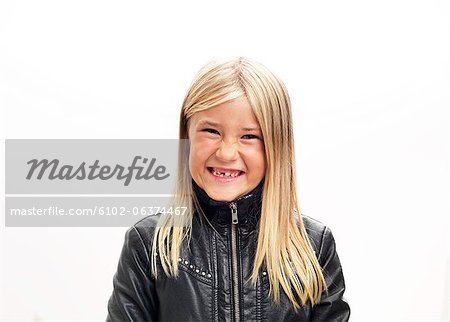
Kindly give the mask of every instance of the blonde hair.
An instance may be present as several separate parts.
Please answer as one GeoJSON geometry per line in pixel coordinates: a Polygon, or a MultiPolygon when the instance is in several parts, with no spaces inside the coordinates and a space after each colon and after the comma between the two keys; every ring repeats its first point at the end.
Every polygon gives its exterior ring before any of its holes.
{"type": "MultiPolygon", "coordinates": [[[[188,122],[194,114],[239,97],[247,98],[262,130],[266,156],[266,164],[261,213],[256,254],[250,280],[255,286],[261,266],[265,263],[270,283],[270,294],[276,303],[280,303],[280,285],[296,311],[310,299],[312,306],[320,302],[323,286],[328,293],[324,277],[300,216],[300,211],[297,198],[293,128],[290,101],[286,88],[282,81],[264,66],[244,56],[230,59],[212,61],[201,69],[191,84],[183,102],[180,118],[179,139],[188,139],[188,122]]],[[[193,189],[189,169],[189,145],[179,144],[178,177],[174,191],[173,206],[187,206],[188,214],[184,216],[163,216],[155,230],[152,251],[152,270],[156,279],[156,252],[158,252],[163,269],[167,275],[178,276],[178,260],[182,243],[185,238],[190,242],[192,220],[196,209],[202,211],[193,189]]]]}

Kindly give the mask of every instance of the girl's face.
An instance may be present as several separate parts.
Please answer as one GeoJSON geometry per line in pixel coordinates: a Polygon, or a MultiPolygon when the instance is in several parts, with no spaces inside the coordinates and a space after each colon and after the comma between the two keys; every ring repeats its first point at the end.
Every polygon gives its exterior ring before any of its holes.
{"type": "Polygon", "coordinates": [[[196,183],[213,199],[219,201],[231,201],[253,190],[264,177],[266,166],[264,144],[261,130],[249,103],[247,99],[243,97],[229,101],[207,110],[195,113],[189,121],[190,157],[189,165],[191,174],[196,183]]]}

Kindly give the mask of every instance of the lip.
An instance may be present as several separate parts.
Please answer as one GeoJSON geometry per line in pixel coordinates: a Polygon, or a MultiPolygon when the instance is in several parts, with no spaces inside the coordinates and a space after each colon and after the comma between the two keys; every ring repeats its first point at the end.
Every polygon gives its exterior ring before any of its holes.
{"type": "MultiPolygon", "coordinates": [[[[223,183],[234,182],[241,180],[246,174],[245,172],[236,177],[219,177],[214,175],[209,169],[214,167],[207,167],[207,169],[206,169],[208,173],[215,181],[223,183]]],[[[222,169],[224,168],[219,168],[222,169]]]]}

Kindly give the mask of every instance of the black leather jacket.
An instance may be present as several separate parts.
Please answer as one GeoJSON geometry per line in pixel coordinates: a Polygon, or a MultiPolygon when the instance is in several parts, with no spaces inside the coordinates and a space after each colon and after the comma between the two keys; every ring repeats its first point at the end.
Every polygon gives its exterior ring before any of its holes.
{"type": "Polygon", "coordinates": [[[194,216],[190,249],[183,247],[179,261],[179,279],[168,278],[158,263],[158,277],[155,281],[150,275],[150,246],[157,216],[146,217],[138,222],[126,232],[124,245],[120,257],[117,271],[113,280],[114,289],[108,303],[107,321],[349,321],[350,308],[343,296],[345,288],[344,278],[334,239],[331,230],[320,222],[302,214],[302,219],[323,271],[329,290],[328,296],[323,293],[321,303],[312,308],[309,303],[295,313],[287,297],[281,287],[281,304],[277,307],[268,296],[269,284],[267,272],[262,268],[256,287],[245,283],[251,271],[256,248],[257,228],[261,205],[261,196],[263,181],[252,191],[232,202],[219,202],[212,199],[192,180],[195,192],[210,224],[199,216],[194,216]],[[232,219],[237,220],[234,225],[232,219]]]}

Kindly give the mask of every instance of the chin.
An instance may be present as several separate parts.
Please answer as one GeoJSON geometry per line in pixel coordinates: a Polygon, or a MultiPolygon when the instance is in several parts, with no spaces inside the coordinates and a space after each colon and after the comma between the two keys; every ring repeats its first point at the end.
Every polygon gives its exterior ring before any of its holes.
{"type": "Polygon", "coordinates": [[[221,194],[214,194],[211,196],[209,196],[213,199],[217,201],[229,202],[234,200],[235,198],[232,196],[221,194]]]}
{"type": "Polygon", "coordinates": [[[208,193],[208,191],[206,191],[209,197],[217,201],[221,201],[228,202],[232,201],[237,198],[238,195],[237,195],[234,193],[231,194],[227,193],[220,192],[220,191],[208,193]]]}

